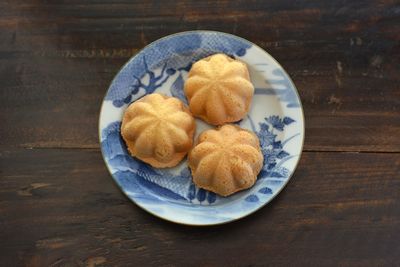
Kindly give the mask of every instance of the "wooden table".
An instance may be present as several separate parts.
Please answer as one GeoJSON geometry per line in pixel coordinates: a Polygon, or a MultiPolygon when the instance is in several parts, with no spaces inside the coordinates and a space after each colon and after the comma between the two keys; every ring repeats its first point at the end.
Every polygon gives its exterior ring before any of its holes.
{"type": "Polygon", "coordinates": [[[168,1],[90,0],[86,1],[2,0],[0,7],[0,266],[267,266],[400,266],[400,4],[396,1],[228,1],[168,1]],[[102,160],[98,140],[98,118],[101,101],[112,78],[129,58],[150,42],[169,34],[194,29],[218,30],[241,36],[261,46],[281,63],[297,85],[304,107],[306,122],[306,136],[304,150],[299,166],[289,184],[274,201],[253,215],[231,224],[205,228],[187,227],[166,222],[152,216],[131,203],[115,185],[102,160]]]}

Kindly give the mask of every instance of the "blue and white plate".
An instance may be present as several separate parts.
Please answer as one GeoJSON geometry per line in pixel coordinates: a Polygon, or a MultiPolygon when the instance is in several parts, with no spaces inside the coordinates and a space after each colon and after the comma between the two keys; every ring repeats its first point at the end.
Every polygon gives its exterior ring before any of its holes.
{"type": "MultiPolygon", "coordinates": [[[[290,179],[300,158],[304,137],[304,118],[300,100],[296,88],[282,67],[266,52],[249,41],[233,35],[210,31],[190,31],[167,36],[152,43],[131,59],[120,71],[113,80],[103,101],[100,115],[99,130],[102,153],[109,171],[123,192],[137,205],[158,217],[174,222],[191,225],[211,225],[229,222],[249,215],[269,202],[280,192],[290,179]],[[156,169],[130,156],[120,134],[120,125],[124,111],[130,103],[147,94],[157,92],[178,97],[187,104],[183,91],[183,86],[191,66],[195,61],[216,53],[224,53],[246,62],[250,71],[251,80],[256,89],[248,117],[237,123],[242,127],[254,131],[259,137],[264,157],[264,165],[254,186],[229,197],[220,197],[213,193],[198,188],[193,184],[190,171],[185,160],[175,168],[165,169],[156,169]]],[[[204,130],[212,127],[197,119],[196,136],[204,130]]]]}

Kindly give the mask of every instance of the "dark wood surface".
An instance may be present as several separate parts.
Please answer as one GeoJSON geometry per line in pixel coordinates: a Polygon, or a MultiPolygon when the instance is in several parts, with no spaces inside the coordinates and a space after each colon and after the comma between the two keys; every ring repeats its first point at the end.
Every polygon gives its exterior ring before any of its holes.
{"type": "Polygon", "coordinates": [[[0,6],[0,266],[251,266],[400,266],[400,3],[396,1],[164,1],[93,0],[89,1],[3,0],[0,6]],[[274,201],[256,213],[240,221],[221,226],[204,228],[186,227],[165,222],[146,213],[130,202],[118,189],[107,171],[100,154],[97,132],[98,115],[102,98],[112,78],[126,61],[147,44],[168,34],[193,29],[219,30],[241,36],[263,47],[282,64],[297,85],[303,104],[306,120],[306,136],[303,157],[290,183],[274,201]]]}

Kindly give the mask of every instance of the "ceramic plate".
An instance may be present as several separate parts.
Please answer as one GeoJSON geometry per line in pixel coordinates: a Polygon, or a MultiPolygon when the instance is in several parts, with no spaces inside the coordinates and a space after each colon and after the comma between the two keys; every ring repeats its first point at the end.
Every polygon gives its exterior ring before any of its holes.
{"type": "MultiPolygon", "coordinates": [[[[104,98],[100,115],[99,130],[102,153],[107,166],[114,179],[124,193],[139,206],[154,215],[173,222],[191,225],[211,225],[229,222],[249,215],[269,202],[280,192],[290,179],[300,158],[304,137],[304,118],[300,100],[294,85],[282,67],[266,52],[249,41],[233,35],[209,31],[190,31],[168,36],[151,43],[129,61],[114,78],[104,98]],[[190,171],[185,160],[175,168],[165,169],[156,169],[130,156],[120,134],[120,125],[124,111],[130,103],[147,94],[156,92],[174,96],[187,103],[182,89],[191,66],[195,61],[216,53],[224,53],[247,63],[250,71],[251,80],[255,87],[255,92],[249,114],[238,123],[241,127],[251,130],[257,134],[260,140],[264,157],[264,165],[254,186],[229,197],[223,197],[196,187],[193,183],[190,171]]],[[[197,125],[196,136],[204,130],[213,128],[200,120],[196,120],[197,125]]]]}

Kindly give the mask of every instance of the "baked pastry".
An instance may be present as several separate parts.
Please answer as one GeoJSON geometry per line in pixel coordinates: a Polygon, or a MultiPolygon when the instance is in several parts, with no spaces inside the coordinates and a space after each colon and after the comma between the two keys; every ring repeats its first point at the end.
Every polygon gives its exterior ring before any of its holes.
{"type": "Polygon", "coordinates": [[[255,182],[257,176],[263,165],[263,159],[258,138],[254,133],[234,125],[229,124],[223,126],[216,130],[208,130],[201,133],[195,146],[189,154],[188,161],[192,174],[194,183],[199,187],[216,193],[223,196],[227,196],[241,190],[251,187],[255,182]]]}
{"type": "Polygon", "coordinates": [[[198,61],[194,63],[188,75],[188,79],[185,83],[184,88],[185,93],[188,100],[190,109],[193,115],[213,125],[221,125],[228,122],[234,122],[243,118],[248,113],[254,91],[254,87],[250,81],[249,72],[245,63],[231,58],[223,54],[216,54],[198,61]]]}
{"type": "Polygon", "coordinates": [[[154,93],[145,96],[131,104],[127,109],[123,117],[121,128],[121,133],[131,155],[155,167],[163,168],[166,167],[172,167],[178,164],[185,156],[192,146],[195,129],[195,120],[188,109],[178,98],[170,97],[154,93]]]}

